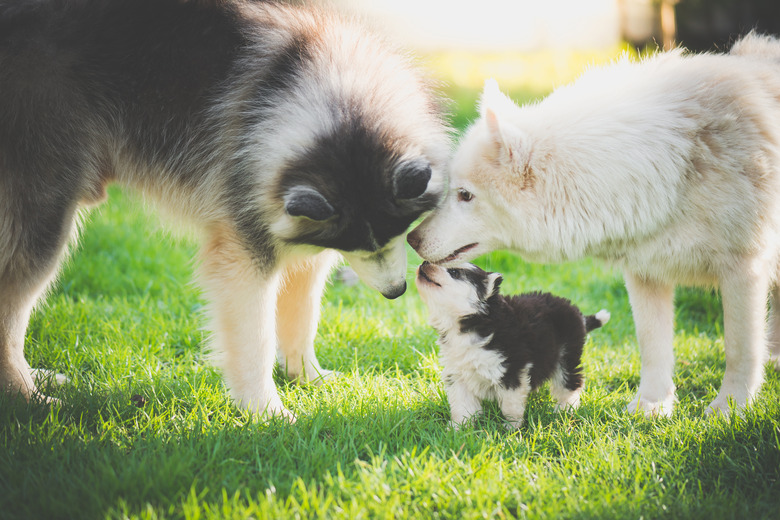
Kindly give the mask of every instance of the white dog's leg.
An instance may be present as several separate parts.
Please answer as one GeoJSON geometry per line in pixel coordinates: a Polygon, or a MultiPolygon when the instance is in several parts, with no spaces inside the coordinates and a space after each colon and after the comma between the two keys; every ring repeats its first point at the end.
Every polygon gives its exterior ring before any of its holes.
{"type": "Polygon", "coordinates": [[[321,368],[315,353],[314,344],[320,313],[321,299],[331,268],[338,260],[338,254],[332,251],[326,251],[305,262],[289,267],[286,271],[278,299],[277,330],[279,342],[279,361],[289,378],[302,382],[311,382],[320,383],[337,373],[321,368]]]}
{"type": "MultiPolygon", "coordinates": [[[[446,385],[446,390],[450,407],[451,415],[451,424],[454,428],[458,428],[470,420],[482,410],[481,400],[473,393],[460,380],[455,380],[446,385]]],[[[449,378],[445,377],[445,381],[449,378]]]]}
{"type": "Polygon", "coordinates": [[[634,318],[642,365],[639,386],[636,397],[627,407],[629,412],[641,411],[650,416],[658,415],[670,416],[675,402],[675,387],[672,379],[674,366],[673,340],[674,332],[674,286],[653,282],[626,272],[625,280],[634,318]]]}
{"type": "Polygon", "coordinates": [[[770,360],[773,362],[776,370],[780,370],[780,285],[775,285],[770,292],[771,296],[771,310],[769,324],[769,336],[768,340],[770,360]]]}
{"type": "Polygon", "coordinates": [[[200,276],[209,304],[211,323],[214,333],[212,353],[215,362],[221,369],[232,397],[238,406],[258,414],[282,416],[293,421],[295,417],[283,405],[273,380],[276,351],[276,299],[279,286],[279,276],[278,272],[262,273],[257,265],[231,233],[223,230],[215,233],[204,249],[200,269],[200,276]]]}
{"type": "Polygon", "coordinates": [[[729,407],[729,398],[733,399],[735,406],[740,409],[750,403],[759,389],[763,381],[763,366],[766,359],[766,342],[765,338],[766,316],[766,297],[769,287],[769,278],[763,263],[758,261],[751,261],[734,269],[730,275],[722,277],[720,285],[724,312],[724,339],[726,362],[726,368],[720,391],[708,408],[708,413],[722,412],[727,414],[729,407]]]}

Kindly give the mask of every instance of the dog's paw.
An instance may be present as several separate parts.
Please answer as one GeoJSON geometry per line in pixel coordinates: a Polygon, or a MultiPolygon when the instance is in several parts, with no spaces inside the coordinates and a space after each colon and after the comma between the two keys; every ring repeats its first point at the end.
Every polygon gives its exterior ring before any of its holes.
{"type": "Polygon", "coordinates": [[[642,398],[638,395],[627,405],[626,409],[630,414],[641,413],[648,417],[671,417],[676,399],[673,394],[665,399],[655,401],[642,398]]]}
{"type": "Polygon", "coordinates": [[[719,394],[708,406],[705,410],[705,415],[710,416],[719,415],[723,417],[729,417],[732,412],[741,415],[744,413],[745,408],[750,401],[746,399],[738,401],[731,395],[727,394],[721,395],[719,394]]]}
{"type": "Polygon", "coordinates": [[[319,368],[319,370],[307,372],[300,374],[287,375],[294,383],[304,385],[310,384],[315,386],[319,386],[327,382],[337,379],[342,376],[341,372],[328,370],[319,368]]]}
{"type": "Polygon", "coordinates": [[[61,386],[67,383],[68,379],[65,375],[57,373],[51,370],[43,369],[31,369],[31,375],[37,386],[45,387],[48,386],[61,386]]]}

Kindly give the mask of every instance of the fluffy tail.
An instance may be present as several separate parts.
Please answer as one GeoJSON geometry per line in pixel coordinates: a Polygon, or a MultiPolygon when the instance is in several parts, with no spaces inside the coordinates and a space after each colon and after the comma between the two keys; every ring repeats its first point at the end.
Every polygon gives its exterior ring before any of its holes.
{"type": "Polygon", "coordinates": [[[606,324],[609,320],[611,315],[607,310],[603,309],[594,315],[586,316],[585,319],[586,331],[589,332],[606,324]]]}
{"type": "Polygon", "coordinates": [[[732,47],[728,54],[749,57],[753,57],[768,61],[773,61],[780,64],[780,39],[767,35],[761,35],[752,31],[737,41],[732,47]]]}

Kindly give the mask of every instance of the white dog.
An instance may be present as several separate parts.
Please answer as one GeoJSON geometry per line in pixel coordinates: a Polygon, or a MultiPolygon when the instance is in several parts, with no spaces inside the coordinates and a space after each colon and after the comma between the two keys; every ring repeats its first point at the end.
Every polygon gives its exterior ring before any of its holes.
{"type": "MultiPolygon", "coordinates": [[[[467,131],[453,160],[450,194],[444,204],[409,235],[409,242],[425,260],[453,266],[494,249],[510,249],[535,262],[558,262],[595,255],[623,268],[642,358],[641,383],[628,409],[669,416],[675,401],[673,374],[673,300],[675,284],[719,286],[724,306],[726,369],[721,389],[707,411],[726,411],[732,398],[738,407],[748,405],[761,386],[767,351],[765,324],[768,292],[776,310],[780,300],[777,286],[780,254],[780,40],[751,34],[736,43],[730,53],[693,55],[677,50],[635,62],[625,59],[603,69],[591,69],[572,85],[560,88],[540,103],[519,108],[488,81],[481,102],[482,117],[467,131]]],[[[780,319],[775,311],[771,320],[769,341],[776,364],[780,353],[780,319]]]]}

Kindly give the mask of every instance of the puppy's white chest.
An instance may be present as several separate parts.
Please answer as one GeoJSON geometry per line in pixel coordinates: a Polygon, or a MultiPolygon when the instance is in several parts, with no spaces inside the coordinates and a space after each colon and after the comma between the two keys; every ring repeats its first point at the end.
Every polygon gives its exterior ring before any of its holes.
{"type": "Polygon", "coordinates": [[[485,350],[481,346],[472,344],[465,345],[456,340],[446,342],[440,346],[440,361],[442,365],[442,376],[445,381],[458,380],[463,384],[474,394],[482,399],[495,398],[495,388],[500,386],[505,370],[503,366],[504,356],[495,351],[485,350]]]}

